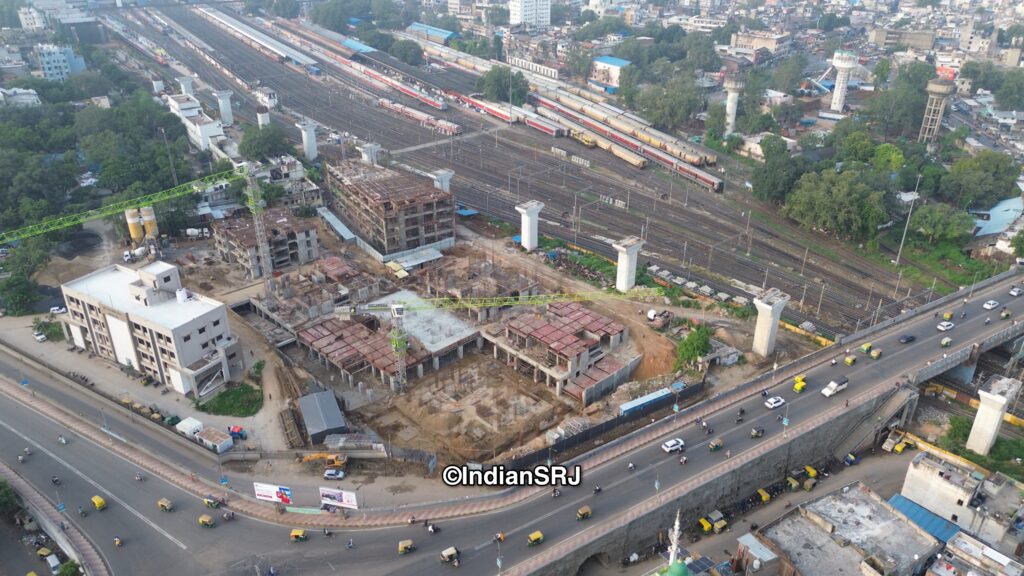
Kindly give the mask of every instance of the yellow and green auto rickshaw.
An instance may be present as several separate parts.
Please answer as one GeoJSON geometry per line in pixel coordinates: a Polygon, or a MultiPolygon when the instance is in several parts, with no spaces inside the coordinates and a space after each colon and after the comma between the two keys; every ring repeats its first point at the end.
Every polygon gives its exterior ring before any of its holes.
{"type": "Polygon", "coordinates": [[[952,319],[953,317],[953,313],[951,312],[945,312],[942,317],[944,321],[948,321],[952,319]]]}
{"type": "Polygon", "coordinates": [[[416,550],[416,547],[413,540],[407,539],[408,540],[403,540],[398,543],[398,552],[401,556],[412,552],[416,550]]]}
{"type": "Polygon", "coordinates": [[[713,510],[708,516],[708,520],[712,523],[714,531],[716,534],[720,533],[726,529],[728,525],[723,513],[718,510],[713,510]]]}
{"type": "Polygon", "coordinates": [[[172,503],[169,499],[165,498],[161,498],[157,503],[160,510],[167,512],[171,512],[174,508],[172,503]]]}
{"type": "Polygon", "coordinates": [[[872,349],[872,343],[865,343],[860,347],[860,351],[865,354],[869,354],[872,349]]]}
{"type": "Polygon", "coordinates": [[[707,534],[711,532],[713,528],[712,524],[706,519],[702,517],[703,518],[699,518],[698,523],[705,534],[707,534]]]}
{"type": "Polygon", "coordinates": [[[875,360],[879,359],[882,355],[882,351],[883,350],[875,348],[877,349],[873,349],[870,353],[870,357],[874,360],[875,360]]]}
{"type": "Polygon", "coordinates": [[[102,511],[108,506],[104,498],[98,495],[94,495],[91,499],[91,501],[97,511],[102,511]]]}
{"type": "Polygon", "coordinates": [[[304,542],[308,540],[308,537],[305,530],[301,529],[293,529],[290,534],[290,542],[304,542]]]}
{"type": "Polygon", "coordinates": [[[794,383],[793,390],[798,393],[802,393],[806,385],[805,375],[799,375],[794,378],[794,383]]]}
{"type": "Polygon", "coordinates": [[[767,491],[762,488],[757,490],[757,493],[760,498],[762,503],[768,503],[771,499],[771,495],[767,491]]]}
{"type": "Polygon", "coordinates": [[[454,547],[450,547],[440,552],[440,561],[447,563],[452,563],[457,567],[459,562],[460,553],[458,549],[454,547]]]}
{"type": "Polygon", "coordinates": [[[592,509],[586,505],[578,509],[576,517],[577,521],[585,520],[591,518],[592,514],[592,509]]]}
{"type": "Polygon", "coordinates": [[[940,342],[940,346],[944,348],[947,348],[951,346],[952,340],[950,337],[944,337],[940,342]]]}
{"type": "Polygon", "coordinates": [[[216,526],[216,523],[212,516],[204,514],[198,517],[198,524],[203,527],[212,528],[216,526]]]}
{"type": "Polygon", "coordinates": [[[708,447],[711,452],[720,450],[724,444],[721,438],[716,438],[709,443],[708,447]]]}
{"type": "Polygon", "coordinates": [[[844,362],[847,366],[851,366],[855,363],[857,359],[855,355],[849,355],[845,357],[844,362]]]}
{"type": "Polygon", "coordinates": [[[535,531],[528,536],[527,545],[529,546],[533,546],[541,544],[544,540],[544,534],[540,531],[535,531]]]}

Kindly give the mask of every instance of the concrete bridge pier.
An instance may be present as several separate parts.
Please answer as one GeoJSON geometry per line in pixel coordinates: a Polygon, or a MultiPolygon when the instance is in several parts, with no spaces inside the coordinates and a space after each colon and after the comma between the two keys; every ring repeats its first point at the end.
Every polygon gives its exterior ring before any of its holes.
{"type": "Polygon", "coordinates": [[[966,387],[971,387],[974,378],[977,370],[977,364],[975,363],[968,364],[964,363],[951,368],[944,374],[944,376],[955,381],[959,384],[966,387]]]}

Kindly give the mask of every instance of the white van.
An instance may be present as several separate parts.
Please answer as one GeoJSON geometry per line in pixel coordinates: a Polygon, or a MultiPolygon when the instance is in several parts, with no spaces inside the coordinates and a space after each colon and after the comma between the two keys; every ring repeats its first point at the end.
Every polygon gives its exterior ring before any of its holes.
{"type": "Polygon", "coordinates": [[[848,384],[848,378],[844,376],[840,376],[835,380],[831,381],[821,392],[823,396],[830,397],[847,388],[848,384]]]}
{"type": "Polygon", "coordinates": [[[55,554],[49,554],[45,559],[45,561],[50,570],[50,573],[55,576],[59,574],[60,570],[61,563],[60,562],[55,554]]]}

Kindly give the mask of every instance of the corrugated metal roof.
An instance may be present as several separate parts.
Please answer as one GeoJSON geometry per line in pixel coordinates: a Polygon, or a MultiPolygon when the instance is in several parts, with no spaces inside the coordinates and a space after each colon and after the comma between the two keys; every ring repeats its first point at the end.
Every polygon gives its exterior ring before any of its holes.
{"type": "Polygon", "coordinates": [[[299,398],[299,406],[307,432],[311,436],[323,432],[338,432],[347,430],[346,423],[333,392],[329,391],[320,391],[299,398]]]}
{"type": "Polygon", "coordinates": [[[341,237],[343,241],[348,242],[355,239],[355,235],[341,222],[339,218],[335,215],[326,207],[317,207],[317,213],[327,221],[327,222],[337,234],[341,237]]]}
{"type": "Polygon", "coordinates": [[[945,543],[961,530],[957,525],[939,516],[900,494],[896,494],[888,501],[891,506],[909,518],[915,524],[934,537],[945,543]]]}
{"type": "Polygon", "coordinates": [[[436,36],[445,39],[450,39],[459,35],[455,32],[428,25],[419,22],[415,22],[407,27],[406,31],[412,33],[418,33],[430,36],[436,36]]]}
{"type": "Polygon", "coordinates": [[[594,59],[595,62],[606,64],[619,67],[623,67],[627,66],[632,63],[628,60],[620,58],[609,56],[601,56],[594,59]]]}

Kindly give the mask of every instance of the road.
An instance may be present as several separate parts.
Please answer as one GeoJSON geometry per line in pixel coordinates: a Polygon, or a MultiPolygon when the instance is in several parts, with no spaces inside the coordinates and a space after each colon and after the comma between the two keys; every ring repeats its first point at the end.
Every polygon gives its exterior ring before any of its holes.
{"type": "MultiPolygon", "coordinates": [[[[1009,280],[974,294],[968,306],[952,305],[957,326],[949,332],[936,331],[937,319],[928,313],[871,339],[875,347],[884,350],[882,358],[873,361],[857,351],[854,366],[833,366],[827,361],[806,372],[808,387],[803,394],[792,393],[790,380],[778,382],[768,393],[786,398],[785,407],[769,410],[759,395],[706,417],[715,434],[705,434],[693,423],[672,434],[587,472],[582,487],[566,487],[558,500],[545,493],[508,510],[443,522],[440,534],[430,535],[419,525],[337,533],[332,539],[313,533],[309,543],[288,544],[287,529],[245,519],[207,531],[195,526],[195,517],[204,510],[198,501],[154,479],[141,484],[133,480],[133,468],[85,441],[73,439],[67,447],[55,442],[61,426],[19,409],[0,397],[0,438],[4,439],[0,457],[10,463],[27,443],[37,452],[21,467],[31,482],[57,501],[57,491],[47,480],[54,473],[64,478],[58,497],[72,507],[88,504],[88,498],[97,492],[109,496],[110,509],[81,519],[72,516],[102,548],[118,573],[131,574],[161,566],[159,573],[239,574],[261,557],[309,574],[330,574],[341,565],[357,574],[419,574],[448,573],[435,558],[444,547],[455,545],[463,552],[464,574],[492,574],[499,551],[488,536],[500,530],[508,537],[500,552],[507,569],[555,544],[656,495],[656,485],[665,491],[730,456],[737,456],[786,431],[778,418],[785,415],[794,426],[849,397],[937,358],[946,350],[956,350],[1004,328],[1009,321],[996,319],[999,311],[983,311],[981,303],[990,298],[998,299],[1016,315],[1024,314],[1024,299],[1008,296],[1009,280]],[[819,389],[839,374],[850,377],[850,389],[830,399],[822,396],[819,389]],[[677,455],[663,453],[660,443],[674,436],[686,441],[688,464],[679,464],[677,455]],[[154,502],[163,495],[178,501],[180,511],[173,514],[158,513],[154,502]],[[406,557],[396,554],[398,540],[414,538],[420,549],[406,557]],[[527,548],[525,538],[533,530],[543,530],[547,541],[539,547],[527,548]],[[595,517],[586,522],[576,522],[575,511],[584,503],[593,507],[595,517]],[[717,452],[708,452],[708,441],[721,437],[726,448],[717,452]],[[128,542],[118,551],[108,544],[115,534],[128,542]],[[749,433],[752,426],[767,429],[764,438],[752,439],[749,433]],[[942,349],[938,342],[947,335],[955,341],[952,348],[942,349]],[[914,334],[917,340],[908,344],[897,343],[902,334],[914,334]],[[738,408],[745,409],[745,422],[734,422],[738,408]],[[347,551],[343,545],[350,537],[356,548],[347,551]],[[591,493],[594,485],[603,486],[602,494],[591,493]],[[637,466],[636,472],[626,469],[629,461],[637,466]],[[986,326],[986,317],[995,318],[986,326]]],[[[41,395],[51,389],[39,383],[41,395]]]]}

